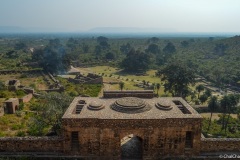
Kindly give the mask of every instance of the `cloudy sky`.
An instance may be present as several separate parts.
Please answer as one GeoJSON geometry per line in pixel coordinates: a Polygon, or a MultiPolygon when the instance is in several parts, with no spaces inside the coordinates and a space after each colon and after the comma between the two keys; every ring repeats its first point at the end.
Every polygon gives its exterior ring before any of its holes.
{"type": "Polygon", "coordinates": [[[15,26],[27,28],[36,28],[49,30],[68,31],[86,31],[98,27],[131,27],[144,28],[162,31],[163,32],[216,32],[240,32],[240,0],[0,0],[0,26],[15,26]]]}

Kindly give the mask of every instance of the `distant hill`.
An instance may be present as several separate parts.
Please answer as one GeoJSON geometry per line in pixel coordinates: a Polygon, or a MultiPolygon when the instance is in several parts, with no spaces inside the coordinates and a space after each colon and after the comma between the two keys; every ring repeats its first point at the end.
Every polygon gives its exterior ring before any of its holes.
{"type": "Polygon", "coordinates": [[[87,31],[89,32],[93,32],[110,33],[136,33],[140,32],[151,33],[155,32],[159,33],[168,32],[176,32],[176,30],[172,29],[168,29],[152,28],[145,28],[129,27],[96,27],[98,28],[94,28],[87,31]]]}

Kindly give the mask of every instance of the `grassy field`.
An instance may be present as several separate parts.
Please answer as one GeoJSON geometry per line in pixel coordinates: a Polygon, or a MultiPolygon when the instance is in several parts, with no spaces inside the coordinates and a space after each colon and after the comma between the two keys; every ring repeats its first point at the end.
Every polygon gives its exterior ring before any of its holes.
{"type": "Polygon", "coordinates": [[[29,119],[29,115],[28,114],[24,115],[10,114],[5,114],[4,116],[0,117],[0,137],[6,136],[10,137],[15,136],[23,136],[25,135],[27,123],[29,119]]]}
{"type": "MultiPolygon", "coordinates": [[[[103,77],[104,85],[104,89],[107,90],[119,90],[119,82],[124,82],[124,90],[144,90],[144,88],[136,86],[136,84],[144,82],[143,81],[143,80],[150,83],[150,84],[155,83],[162,83],[160,79],[160,78],[155,76],[155,72],[158,70],[150,70],[145,73],[148,75],[143,76],[139,76],[135,75],[132,73],[127,73],[117,68],[106,66],[95,66],[97,67],[79,68],[80,72],[86,75],[88,73],[93,73],[104,76],[103,77]]],[[[159,95],[160,95],[164,94],[164,90],[163,86],[161,86],[159,91],[159,95]]]]}
{"type": "Polygon", "coordinates": [[[1,81],[5,82],[5,81],[13,79],[17,79],[20,80],[21,85],[23,85],[27,87],[31,87],[35,86],[36,89],[41,90],[47,89],[47,87],[44,81],[42,76],[39,74],[26,75],[18,74],[11,74],[7,75],[1,75],[1,81]]]}

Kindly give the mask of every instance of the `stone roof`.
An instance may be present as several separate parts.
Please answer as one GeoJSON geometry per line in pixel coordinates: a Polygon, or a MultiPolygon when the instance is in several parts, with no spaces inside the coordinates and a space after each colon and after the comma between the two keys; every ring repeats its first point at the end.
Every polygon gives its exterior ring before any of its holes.
{"type": "Polygon", "coordinates": [[[76,97],[72,102],[67,110],[63,116],[63,119],[67,118],[88,119],[96,118],[99,119],[155,119],[178,118],[202,118],[200,114],[196,111],[185,101],[179,97],[164,97],[147,99],[143,98],[135,98],[131,97],[123,98],[109,98],[87,97],[76,97]],[[181,103],[190,114],[186,114],[178,107],[180,106],[172,101],[177,101],[181,103]],[[170,105],[171,109],[161,109],[161,107],[156,107],[160,104],[168,106],[170,105]],[[76,114],[76,106],[81,105],[81,110],[79,114],[76,114]],[[99,109],[94,110],[93,107],[99,107],[99,109]],[[117,107],[115,106],[117,103],[117,107]]]}

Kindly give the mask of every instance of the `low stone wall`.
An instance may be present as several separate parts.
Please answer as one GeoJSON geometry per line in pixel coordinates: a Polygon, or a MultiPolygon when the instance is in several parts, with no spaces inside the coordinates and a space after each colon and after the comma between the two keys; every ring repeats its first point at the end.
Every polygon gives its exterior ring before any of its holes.
{"type": "Polygon", "coordinates": [[[32,99],[33,95],[34,94],[29,94],[21,98],[19,98],[19,103],[24,103],[28,102],[32,99]]]}
{"type": "Polygon", "coordinates": [[[3,152],[12,152],[14,155],[14,152],[62,152],[63,150],[63,138],[57,137],[14,137],[12,138],[6,137],[2,138],[0,138],[0,155],[2,151],[3,152]]]}
{"type": "Polygon", "coordinates": [[[154,96],[154,91],[152,90],[146,90],[138,91],[140,90],[136,91],[132,90],[122,91],[114,90],[116,91],[103,91],[103,96],[106,98],[112,98],[127,97],[132,97],[147,98],[153,98],[154,96]]]}
{"type": "Polygon", "coordinates": [[[103,78],[101,77],[93,79],[91,78],[85,77],[82,79],[78,79],[68,78],[68,81],[76,84],[102,84],[103,82],[103,78]]]}
{"type": "Polygon", "coordinates": [[[201,141],[201,151],[202,153],[213,152],[240,152],[240,138],[202,138],[201,141]]]}
{"type": "Polygon", "coordinates": [[[19,74],[27,73],[39,73],[39,72],[43,70],[41,69],[33,69],[31,70],[0,70],[0,75],[2,75],[14,74],[21,73],[19,74]]]}

